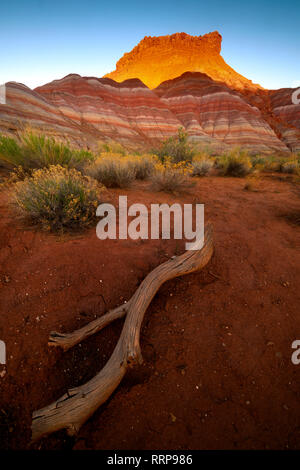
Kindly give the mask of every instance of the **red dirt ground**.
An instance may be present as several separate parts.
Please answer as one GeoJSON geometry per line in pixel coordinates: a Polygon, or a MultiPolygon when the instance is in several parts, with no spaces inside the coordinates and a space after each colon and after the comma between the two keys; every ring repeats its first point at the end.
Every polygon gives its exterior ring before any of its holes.
{"type": "MultiPolygon", "coordinates": [[[[293,341],[300,338],[300,228],[287,220],[286,216],[300,209],[300,200],[292,183],[268,177],[262,178],[259,192],[244,191],[245,179],[210,177],[201,179],[191,193],[178,197],[151,192],[146,184],[137,184],[132,190],[111,191],[111,195],[128,194],[128,202],[192,202],[205,203],[205,216],[215,224],[215,254],[210,264],[201,272],[167,282],[160,290],[149,307],[144,320],[141,339],[144,365],[128,374],[111,398],[81,429],[76,439],[67,438],[63,431],[44,439],[32,447],[38,449],[270,449],[300,448],[299,366],[293,365],[291,359],[293,341]]],[[[0,337],[7,345],[7,371],[0,381],[1,391],[0,414],[0,447],[16,449],[29,448],[31,416],[32,411],[47,405],[71,387],[87,381],[105,364],[117,341],[122,325],[121,320],[66,353],[46,346],[50,330],[67,332],[79,327],[129,298],[147,273],[169,257],[184,250],[184,242],[168,241],[99,241],[93,228],[79,235],[61,237],[41,232],[34,228],[25,228],[7,205],[7,195],[0,193],[0,278],[1,300],[0,337]]]]}

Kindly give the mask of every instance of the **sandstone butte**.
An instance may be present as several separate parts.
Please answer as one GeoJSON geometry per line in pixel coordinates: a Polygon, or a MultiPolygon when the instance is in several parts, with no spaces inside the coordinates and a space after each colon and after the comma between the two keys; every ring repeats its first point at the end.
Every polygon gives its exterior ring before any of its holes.
{"type": "Polygon", "coordinates": [[[132,78],[139,78],[145,85],[151,89],[155,88],[164,81],[172,79],[177,77],[188,71],[193,72],[203,72],[214,80],[223,82],[235,89],[249,89],[254,90],[263,88],[234,71],[224,60],[220,54],[221,50],[222,36],[216,31],[200,36],[192,36],[183,32],[166,36],[154,37],[146,37],[135,47],[129,53],[125,53],[121,59],[116,63],[116,70],[104,76],[119,82],[132,78]]]}
{"type": "Polygon", "coordinates": [[[21,83],[11,82],[6,84],[6,104],[0,104],[0,133],[15,135],[22,128],[29,126],[79,147],[97,148],[99,141],[117,141],[130,148],[151,149],[163,140],[177,134],[178,128],[183,126],[192,141],[211,146],[217,152],[236,145],[246,148],[252,152],[287,152],[300,150],[300,105],[292,104],[291,97],[294,89],[266,90],[241,76],[226,64],[220,55],[221,36],[216,32],[194,38],[182,32],[162,38],[145,38],[131,53],[127,54],[118,62],[116,71],[103,78],[83,77],[77,74],[70,74],[63,78],[44,85],[32,90],[21,83]]]}

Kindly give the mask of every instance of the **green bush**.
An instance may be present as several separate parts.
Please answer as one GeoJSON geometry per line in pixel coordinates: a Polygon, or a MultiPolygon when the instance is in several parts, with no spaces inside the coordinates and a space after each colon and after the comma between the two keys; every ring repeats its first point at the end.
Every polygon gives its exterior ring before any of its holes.
{"type": "Polygon", "coordinates": [[[66,228],[81,228],[87,226],[95,219],[96,209],[100,202],[101,189],[98,185],[96,181],[83,175],[75,169],[67,169],[58,165],[43,169],[33,170],[32,175],[15,184],[15,191],[14,200],[23,215],[27,217],[33,222],[41,224],[43,228],[50,230],[62,230],[66,228]]]}
{"type": "Polygon", "coordinates": [[[179,128],[177,137],[172,137],[162,143],[158,149],[154,149],[153,153],[159,157],[162,162],[164,162],[166,157],[170,157],[174,163],[185,161],[190,162],[195,154],[196,152],[193,146],[188,143],[187,139],[188,135],[184,132],[183,128],[179,128]]]}
{"type": "Polygon", "coordinates": [[[94,160],[93,154],[86,150],[71,149],[68,145],[61,142],[57,142],[54,138],[32,132],[33,131],[25,131],[19,135],[19,141],[9,137],[4,136],[0,136],[0,164],[5,167],[11,169],[21,167],[27,172],[37,169],[47,167],[51,165],[61,165],[70,168],[75,168],[79,169],[87,162],[94,160]]]}

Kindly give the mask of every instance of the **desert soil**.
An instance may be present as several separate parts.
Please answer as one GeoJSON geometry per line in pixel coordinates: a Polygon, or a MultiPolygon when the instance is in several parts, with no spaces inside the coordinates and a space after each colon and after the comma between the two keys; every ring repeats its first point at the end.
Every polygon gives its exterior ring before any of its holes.
{"type": "MultiPolygon", "coordinates": [[[[244,179],[210,177],[201,179],[189,194],[175,196],[151,192],[147,183],[138,183],[131,189],[110,191],[109,195],[113,200],[120,194],[128,195],[128,203],[181,202],[205,203],[205,217],[213,222],[215,235],[215,253],[211,262],[202,272],[175,279],[162,286],[145,315],[141,338],[144,365],[130,372],[113,395],[82,428],[75,439],[68,438],[63,431],[44,439],[32,447],[38,449],[273,449],[300,448],[300,403],[299,387],[300,367],[291,362],[291,343],[300,337],[300,228],[287,217],[300,210],[300,198],[293,183],[266,176],[259,182],[259,192],[244,191],[244,179]]],[[[0,448],[29,449],[31,413],[58,398],[69,388],[87,381],[101,369],[112,352],[122,328],[121,320],[66,353],[46,346],[49,332],[53,330],[65,332],[74,330],[130,298],[143,278],[156,266],[173,255],[184,251],[184,241],[99,241],[93,227],[83,233],[60,236],[46,233],[25,225],[15,215],[8,203],[8,196],[3,191],[0,195],[0,285],[1,295],[0,338],[7,343],[7,367],[1,369],[0,386],[0,448]]]]}

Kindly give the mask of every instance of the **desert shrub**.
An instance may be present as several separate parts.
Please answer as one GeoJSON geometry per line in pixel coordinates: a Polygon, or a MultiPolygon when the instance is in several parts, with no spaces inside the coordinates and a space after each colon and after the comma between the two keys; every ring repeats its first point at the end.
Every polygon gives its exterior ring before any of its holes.
{"type": "Polygon", "coordinates": [[[192,161],[192,159],[195,154],[195,149],[192,145],[188,143],[187,139],[188,137],[183,128],[179,128],[177,137],[172,137],[163,142],[159,148],[153,150],[153,153],[157,155],[163,163],[167,157],[171,157],[172,162],[177,163],[183,161],[192,161]]]}
{"type": "Polygon", "coordinates": [[[214,161],[211,159],[203,159],[199,160],[195,160],[191,163],[192,167],[192,176],[205,176],[209,174],[209,173],[212,169],[214,165],[214,161]]]}
{"type": "Polygon", "coordinates": [[[265,161],[264,170],[274,172],[292,173],[296,174],[299,170],[300,166],[300,160],[299,155],[295,154],[291,154],[289,158],[282,156],[275,156],[273,155],[266,158],[265,161]]]}
{"type": "Polygon", "coordinates": [[[201,143],[195,143],[195,148],[194,146],[195,152],[193,158],[193,160],[208,159],[212,157],[216,154],[216,151],[214,147],[210,145],[201,143]]]}
{"type": "Polygon", "coordinates": [[[86,150],[81,149],[72,149],[69,145],[57,141],[52,137],[47,137],[42,134],[38,134],[32,131],[25,131],[19,135],[19,141],[9,137],[4,136],[0,136],[0,164],[5,167],[12,169],[21,166],[25,171],[29,172],[35,169],[43,168],[52,165],[61,165],[70,168],[75,168],[80,169],[87,161],[91,161],[95,158],[92,153],[86,150]]]}
{"type": "Polygon", "coordinates": [[[118,154],[123,156],[127,154],[128,153],[126,148],[121,144],[117,142],[113,141],[109,141],[111,142],[99,142],[98,149],[99,147],[99,153],[102,154],[100,153],[118,154]]]}
{"type": "Polygon", "coordinates": [[[19,181],[21,181],[25,179],[28,175],[23,169],[21,166],[19,166],[10,171],[8,171],[6,175],[1,176],[0,183],[0,190],[4,190],[8,189],[14,184],[19,181]]]}
{"type": "Polygon", "coordinates": [[[251,156],[251,161],[253,168],[256,168],[260,169],[264,167],[266,162],[266,159],[267,158],[256,155],[252,157],[251,156]]]}
{"type": "Polygon", "coordinates": [[[167,159],[164,163],[158,163],[156,166],[155,171],[151,178],[152,184],[152,189],[156,191],[162,191],[170,193],[177,193],[184,192],[190,189],[196,184],[190,180],[189,176],[192,171],[191,166],[186,163],[188,162],[180,162],[176,164],[172,164],[171,160],[167,159]]]}
{"type": "Polygon", "coordinates": [[[277,157],[271,155],[266,158],[264,166],[264,170],[270,172],[281,172],[282,170],[282,166],[286,161],[286,159],[285,158],[277,157]]]}
{"type": "Polygon", "coordinates": [[[68,169],[58,165],[43,169],[33,170],[32,175],[27,177],[22,181],[16,183],[15,190],[14,200],[23,215],[27,216],[33,222],[39,223],[45,228],[51,230],[62,230],[66,228],[81,228],[87,226],[95,219],[96,209],[100,202],[101,189],[95,180],[83,175],[75,169],[68,169]]]}
{"type": "Polygon", "coordinates": [[[136,178],[136,169],[131,160],[125,157],[120,157],[112,155],[109,155],[104,157],[103,156],[96,160],[95,163],[88,167],[86,171],[88,175],[94,178],[105,186],[109,188],[113,187],[124,188],[129,187],[136,178]]]}
{"type": "Polygon", "coordinates": [[[300,166],[298,160],[294,159],[292,160],[291,160],[281,164],[281,170],[284,174],[285,173],[297,174],[299,170],[300,166]]]}
{"type": "Polygon", "coordinates": [[[251,171],[251,166],[250,162],[246,161],[242,161],[234,157],[230,157],[225,167],[224,175],[227,176],[242,177],[248,175],[251,171]]]}
{"type": "Polygon", "coordinates": [[[236,148],[227,153],[218,160],[218,167],[221,171],[221,174],[225,176],[243,177],[249,174],[252,170],[252,163],[247,151],[236,148]]]}
{"type": "Polygon", "coordinates": [[[214,167],[219,170],[223,170],[225,165],[225,157],[222,155],[218,155],[215,159],[214,163],[214,167]]]}
{"type": "Polygon", "coordinates": [[[134,156],[130,158],[130,161],[135,173],[135,178],[140,180],[144,180],[149,178],[153,174],[155,170],[155,166],[157,162],[157,158],[156,156],[148,155],[144,155],[140,156],[134,156]]]}

